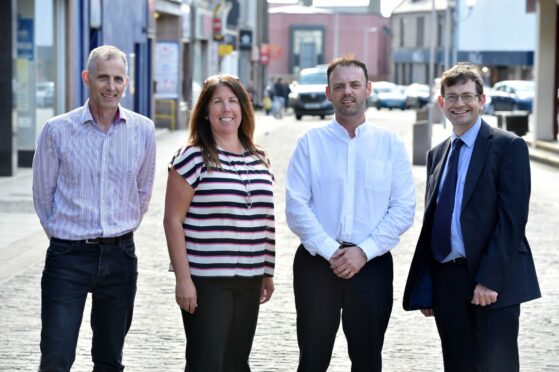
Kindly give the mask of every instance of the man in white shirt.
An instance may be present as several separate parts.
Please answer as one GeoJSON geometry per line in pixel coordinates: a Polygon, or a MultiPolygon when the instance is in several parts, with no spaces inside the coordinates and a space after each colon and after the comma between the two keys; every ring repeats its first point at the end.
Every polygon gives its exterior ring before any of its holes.
{"type": "Polygon", "coordinates": [[[395,134],[367,123],[365,117],[366,101],[372,90],[365,64],[351,56],[344,56],[333,61],[328,68],[328,85],[325,93],[335,108],[335,118],[329,125],[311,130],[300,138],[288,167],[286,185],[286,213],[288,226],[301,240],[294,262],[294,288],[297,313],[297,332],[300,355],[298,371],[327,371],[341,317],[353,371],[380,371],[382,367],[381,350],[393,303],[393,265],[390,251],[399,241],[400,236],[412,225],[415,211],[415,190],[410,165],[404,144],[395,134]]]}

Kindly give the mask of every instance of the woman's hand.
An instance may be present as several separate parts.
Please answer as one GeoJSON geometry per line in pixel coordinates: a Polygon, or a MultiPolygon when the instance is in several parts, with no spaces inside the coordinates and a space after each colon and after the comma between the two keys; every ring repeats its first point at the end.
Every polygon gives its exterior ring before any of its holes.
{"type": "Polygon", "coordinates": [[[181,281],[177,281],[176,288],[176,301],[179,306],[186,311],[191,314],[193,314],[197,306],[197,295],[195,286],[191,278],[181,281]]]}
{"type": "Polygon", "coordinates": [[[263,304],[270,300],[271,297],[274,291],[274,287],[273,278],[271,277],[264,277],[262,280],[261,290],[260,297],[260,304],[263,304]]]}

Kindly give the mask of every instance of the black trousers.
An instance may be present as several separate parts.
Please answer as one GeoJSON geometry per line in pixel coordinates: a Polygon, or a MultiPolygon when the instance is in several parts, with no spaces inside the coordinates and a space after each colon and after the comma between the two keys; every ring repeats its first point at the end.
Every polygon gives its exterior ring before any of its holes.
{"type": "Polygon", "coordinates": [[[517,342],[519,327],[520,304],[502,308],[490,309],[471,304],[474,289],[468,276],[466,264],[457,265],[452,263],[442,264],[434,263],[433,276],[433,308],[437,327],[441,340],[445,372],[510,372],[519,371],[519,359],[517,342]]]}
{"type": "Polygon", "coordinates": [[[193,315],[181,309],[187,341],[186,352],[186,372],[250,372],[249,357],[256,328],[262,279],[258,278],[193,278],[197,293],[197,300],[198,306],[193,315]]]}
{"type": "Polygon", "coordinates": [[[297,315],[297,334],[300,353],[298,372],[309,371],[315,372],[326,371],[329,365],[337,331],[339,327],[341,312],[342,327],[347,340],[349,357],[352,363],[352,372],[365,371],[381,371],[382,365],[381,353],[385,334],[393,304],[393,268],[392,257],[390,253],[369,261],[358,274],[349,280],[338,278],[331,269],[329,262],[319,256],[313,256],[301,245],[298,249],[294,261],[294,290],[297,315]]]}

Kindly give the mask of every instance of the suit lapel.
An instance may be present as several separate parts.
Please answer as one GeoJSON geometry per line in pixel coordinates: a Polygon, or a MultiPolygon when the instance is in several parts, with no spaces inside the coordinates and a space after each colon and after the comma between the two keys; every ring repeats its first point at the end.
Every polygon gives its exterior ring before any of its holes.
{"type": "Polygon", "coordinates": [[[445,142],[440,148],[440,151],[434,155],[434,159],[433,160],[435,165],[432,173],[430,176],[428,187],[429,187],[429,194],[427,198],[427,207],[431,206],[434,202],[438,193],[437,192],[440,186],[441,178],[443,173],[444,167],[449,151],[451,142],[449,137],[445,142]]]}
{"type": "Polygon", "coordinates": [[[482,120],[480,130],[475,142],[466,177],[462,200],[462,211],[466,207],[485,165],[486,156],[490,146],[490,138],[492,135],[492,131],[488,124],[482,120]]]}

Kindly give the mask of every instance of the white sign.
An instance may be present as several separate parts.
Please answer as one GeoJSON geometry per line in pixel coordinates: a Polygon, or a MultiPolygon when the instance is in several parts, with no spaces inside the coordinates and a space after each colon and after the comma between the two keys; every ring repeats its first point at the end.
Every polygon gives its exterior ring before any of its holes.
{"type": "Polygon", "coordinates": [[[178,98],[179,86],[179,47],[178,42],[168,41],[157,41],[155,61],[156,66],[155,71],[155,80],[156,84],[155,89],[155,98],[164,99],[174,99],[178,98]]]}

